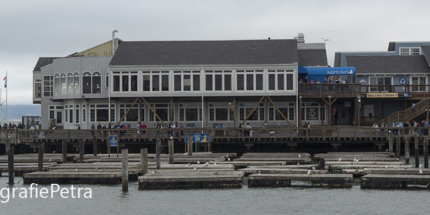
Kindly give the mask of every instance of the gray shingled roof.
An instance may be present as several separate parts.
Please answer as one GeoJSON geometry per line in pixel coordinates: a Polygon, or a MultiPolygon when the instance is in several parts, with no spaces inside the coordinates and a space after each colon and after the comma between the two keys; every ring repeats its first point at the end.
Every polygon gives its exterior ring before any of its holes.
{"type": "Polygon", "coordinates": [[[422,44],[421,49],[423,53],[423,55],[424,55],[428,65],[430,66],[430,45],[423,45],[422,44]]]}
{"type": "Polygon", "coordinates": [[[297,40],[238,40],[236,41],[142,41],[132,42],[123,41],[116,51],[114,56],[109,65],[205,65],[212,64],[216,65],[225,64],[290,64],[298,61],[297,50],[297,40]]]}
{"type": "Polygon", "coordinates": [[[302,66],[324,66],[328,65],[327,60],[326,50],[324,49],[305,50],[307,49],[303,50],[298,50],[298,64],[302,66]]]}
{"type": "Polygon", "coordinates": [[[387,55],[385,56],[346,56],[347,64],[350,67],[356,67],[357,74],[364,74],[379,73],[394,74],[399,73],[403,74],[426,73],[430,73],[430,69],[423,55],[415,56],[409,56],[393,55],[391,56],[387,55]]]}
{"type": "Polygon", "coordinates": [[[53,60],[59,57],[40,57],[37,62],[35,66],[33,71],[41,71],[40,68],[42,67],[50,64],[53,63],[53,60]]]}

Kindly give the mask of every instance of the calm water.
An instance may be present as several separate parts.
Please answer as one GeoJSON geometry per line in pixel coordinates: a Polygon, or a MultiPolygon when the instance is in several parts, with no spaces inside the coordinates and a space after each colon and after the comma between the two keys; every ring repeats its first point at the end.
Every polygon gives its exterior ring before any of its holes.
{"type": "MultiPolygon", "coordinates": [[[[240,189],[205,189],[169,190],[139,191],[137,182],[130,183],[128,193],[123,193],[120,185],[111,186],[89,185],[75,185],[79,187],[88,187],[92,189],[93,199],[62,199],[59,194],[47,199],[11,199],[7,204],[0,204],[0,214],[120,214],[249,214],[421,214],[430,213],[430,193],[429,189],[366,190],[360,188],[358,179],[353,187],[344,189],[295,187],[281,188],[249,188],[245,186],[240,189]]],[[[0,180],[0,188],[8,187],[7,177],[2,176],[0,180]]],[[[22,181],[10,187],[18,188],[29,187],[28,185],[23,185],[22,181]]],[[[21,178],[17,177],[14,182],[18,182],[21,178]]],[[[62,185],[62,187],[70,187],[70,185],[62,185]]],[[[39,185],[39,189],[45,186],[39,185]]]]}

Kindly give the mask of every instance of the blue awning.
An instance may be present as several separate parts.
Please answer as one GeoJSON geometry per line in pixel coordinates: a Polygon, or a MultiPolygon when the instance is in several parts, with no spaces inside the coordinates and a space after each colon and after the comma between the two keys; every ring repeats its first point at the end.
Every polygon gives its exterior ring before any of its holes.
{"type": "Polygon", "coordinates": [[[355,75],[356,73],[356,68],[354,67],[326,67],[322,68],[308,67],[299,66],[298,71],[299,74],[305,74],[317,76],[320,75],[355,75]]]}

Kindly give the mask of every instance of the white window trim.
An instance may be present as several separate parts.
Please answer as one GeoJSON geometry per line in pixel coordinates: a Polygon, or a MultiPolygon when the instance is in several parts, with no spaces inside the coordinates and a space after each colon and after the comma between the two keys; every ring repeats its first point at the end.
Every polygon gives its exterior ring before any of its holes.
{"type": "MultiPolygon", "coordinates": [[[[287,102],[287,105],[283,104],[277,104],[276,106],[279,108],[288,108],[288,112],[287,116],[284,116],[290,121],[296,121],[296,116],[297,118],[295,111],[296,113],[296,106],[294,102],[287,102]],[[294,120],[290,120],[289,117],[290,112],[289,111],[290,108],[294,108],[293,109],[294,120]],[[291,107],[290,104],[293,104],[291,107]]],[[[269,103],[268,106],[268,117],[266,121],[275,122],[281,122],[286,120],[284,119],[276,120],[275,113],[276,115],[277,111],[275,107],[270,105],[272,103],[269,103]],[[273,108],[273,120],[270,120],[270,109],[273,108]]]]}
{"type": "MultiPolygon", "coordinates": [[[[406,50],[407,48],[408,52],[408,55],[412,55],[412,49],[419,49],[419,55],[422,55],[422,51],[421,47],[399,47],[399,55],[401,55],[402,51],[402,50],[406,50]]],[[[404,56],[406,56],[405,54],[404,56]]]]}
{"type": "MultiPolygon", "coordinates": [[[[372,86],[370,83],[371,83],[370,80],[372,78],[391,78],[391,85],[393,85],[394,77],[395,76],[368,76],[369,90],[368,88],[369,92],[380,92],[377,90],[378,91],[373,91],[371,90],[372,86]]],[[[380,91],[383,92],[388,92],[386,91],[380,91]]],[[[376,84],[375,86],[377,86],[376,84]]]]}

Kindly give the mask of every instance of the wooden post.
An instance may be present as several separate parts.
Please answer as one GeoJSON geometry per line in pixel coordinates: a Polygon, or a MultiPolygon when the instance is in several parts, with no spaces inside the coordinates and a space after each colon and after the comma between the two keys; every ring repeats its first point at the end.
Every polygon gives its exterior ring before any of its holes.
{"type": "Polygon", "coordinates": [[[393,152],[393,136],[390,132],[389,136],[388,140],[389,138],[389,152],[393,152]]]}
{"type": "Polygon", "coordinates": [[[400,158],[400,145],[401,139],[400,141],[401,137],[399,136],[397,136],[396,141],[396,152],[395,156],[398,158],[400,158]]]}
{"type": "Polygon", "coordinates": [[[168,141],[169,157],[169,164],[174,164],[174,140],[170,140],[168,141]]]}
{"type": "MultiPolygon", "coordinates": [[[[292,125],[289,121],[285,116],[279,109],[270,97],[267,97],[272,104],[278,112],[291,127],[292,125]]],[[[249,118],[249,115],[248,116],[249,118]]]]}
{"type": "Polygon", "coordinates": [[[127,192],[128,190],[128,149],[124,148],[122,150],[122,188],[123,192],[127,192]]]}
{"type": "Polygon", "coordinates": [[[417,135],[415,135],[415,167],[418,168],[419,166],[419,140],[417,135]]]}
{"type": "Polygon", "coordinates": [[[188,141],[188,155],[191,156],[192,156],[192,151],[193,151],[192,147],[193,145],[192,138],[189,138],[188,141]]]}
{"type": "Polygon", "coordinates": [[[62,149],[63,159],[63,163],[66,163],[67,161],[67,141],[68,140],[64,139],[62,141],[62,149]]]}
{"type": "Polygon", "coordinates": [[[142,175],[146,174],[146,173],[148,169],[148,158],[147,153],[148,155],[148,149],[146,148],[142,148],[141,151],[141,173],[142,175]]]}
{"type": "MultiPolygon", "coordinates": [[[[265,97],[264,96],[262,97],[261,98],[251,111],[241,124],[244,124],[253,113],[257,107],[258,107],[261,102],[265,97]]],[[[281,111],[280,114],[282,115],[281,111]]],[[[288,120],[287,121],[289,124],[288,120]]],[[[269,99],[270,101],[270,98],[269,99]]]]}
{"type": "Polygon", "coordinates": [[[98,135],[94,135],[93,138],[93,155],[96,156],[97,156],[97,137],[96,136],[98,135]]]}
{"type": "Polygon", "coordinates": [[[409,164],[410,152],[410,136],[407,136],[405,139],[405,163],[408,164],[409,164]]]}
{"type": "Polygon", "coordinates": [[[43,171],[43,160],[44,154],[45,142],[42,142],[38,147],[38,171],[43,171]]]}
{"type": "Polygon", "coordinates": [[[150,110],[157,118],[163,125],[166,129],[167,127],[160,117],[158,115],[153,109],[150,105],[146,100],[147,99],[142,98],[142,99],[150,110]]]}
{"type": "Polygon", "coordinates": [[[211,142],[208,142],[208,152],[212,152],[212,146],[211,142]]]}
{"type": "Polygon", "coordinates": [[[360,123],[361,119],[360,121],[361,115],[361,110],[360,112],[361,107],[361,103],[359,101],[358,104],[358,114],[357,112],[358,116],[357,118],[358,122],[357,125],[360,126],[360,123]]]}
{"type": "Polygon", "coordinates": [[[428,141],[429,137],[428,136],[424,136],[423,139],[423,146],[424,162],[424,168],[429,168],[428,157],[428,141]]]}
{"type": "Polygon", "coordinates": [[[5,139],[6,145],[6,150],[8,154],[8,184],[14,184],[14,145],[13,147],[10,143],[10,141],[6,135],[6,141],[5,139]]]}
{"type": "Polygon", "coordinates": [[[160,169],[160,161],[161,145],[161,141],[162,140],[158,139],[156,141],[156,169],[160,169]]]}
{"type": "Polygon", "coordinates": [[[79,155],[80,159],[79,158],[81,164],[82,162],[83,164],[84,156],[84,144],[82,139],[80,139],[79,142],[79,153],[80,157],[79,155]]]}

